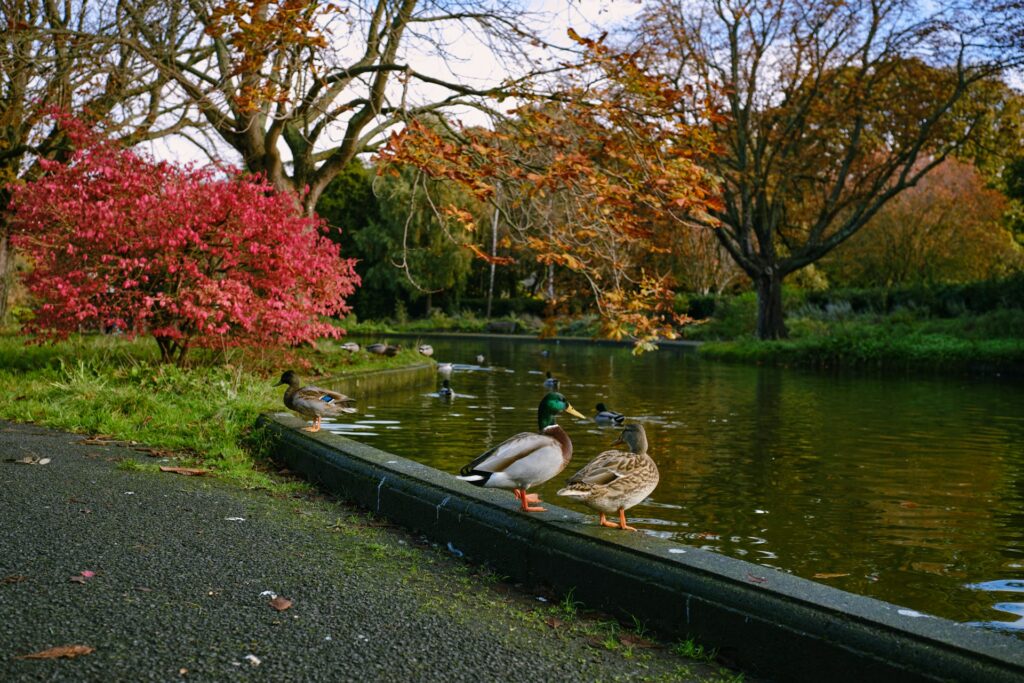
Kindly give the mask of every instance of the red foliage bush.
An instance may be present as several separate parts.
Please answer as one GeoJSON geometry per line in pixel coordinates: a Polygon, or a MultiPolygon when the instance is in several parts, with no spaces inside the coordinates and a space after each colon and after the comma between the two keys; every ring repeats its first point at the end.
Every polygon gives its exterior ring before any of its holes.
{"type": "Polygon", "coordinates": [[[47,173],[34,183],[13,188],[14,242],[33,262],[25,283],[39,304],[27,329],[43,339],[62,338],[79,329],[118,329],[129,335],[148,334],[156,338],[163,360],[181,362],[190,347],[293,345],[323,336],[337,337],[344,332],[322,319],[348,311],[345,299],[359,282],[351,259],[341,259],[338,245],[325,238],[326,226],[321,219],[303,216],[297,198],[276,192],[261,178],[219,175],[215,170],[176,165],[116,147],[71,119],[65,123],[79,151],[66,163],[40,161],[47,173]]]}

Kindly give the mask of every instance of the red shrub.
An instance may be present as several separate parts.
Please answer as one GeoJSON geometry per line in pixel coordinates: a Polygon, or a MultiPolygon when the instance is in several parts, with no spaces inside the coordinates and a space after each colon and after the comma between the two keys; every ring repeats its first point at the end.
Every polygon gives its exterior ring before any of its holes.
{"type": "Polygon", "coordinates": [[[83,146],[68,163],[42,162],[47,173],[37,181],[14,189],[15,243],[33,262],[25,284],[40,303],[27,329],[45,339],[62,338],[79,329],[116,328],[130,335],[149,334],[157,339],[164,361],[182,361],[189,347],[293,345],[323,336],[339,336],[343,332],[321,318],[348,311],[345,299],[359,282],[351,259],[341,259],[338,246],[326,238],[323,220],[302,216],[296,198],[276,192],[262,179],[241,176],[223,177],[212,170],[178,166],[124,150],[72,126],[83,146]]]}

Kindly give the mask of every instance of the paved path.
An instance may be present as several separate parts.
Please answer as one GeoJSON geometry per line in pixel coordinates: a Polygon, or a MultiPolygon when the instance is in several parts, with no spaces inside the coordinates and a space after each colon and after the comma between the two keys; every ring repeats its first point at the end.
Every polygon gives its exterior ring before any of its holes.
{"type": "Polygon", "coordinates": [[[154,461],[126,446],[83,444],[84,437],[0,421],[0,681],[475,681],[610,681],[615,680],[732,681],[735,675],[674,655],[669,649],[619,645],[606,649],[612,630],[591,620],[555,615],[555,606],[500,582],[401,530],[378,526],[357,510],[329,501],[277,498],[261,492],[247,492],[210,479],[155,472],[130,465],[154,461]],[[86,645],[95,651],[73,659],[27,660],[14,657],[66,645],[86,645]],[[276,611],[266,590],[293,601],[290,609],[276,611]],[[25,458],[51,458],[48,464],[19,464],[25,458]]]}

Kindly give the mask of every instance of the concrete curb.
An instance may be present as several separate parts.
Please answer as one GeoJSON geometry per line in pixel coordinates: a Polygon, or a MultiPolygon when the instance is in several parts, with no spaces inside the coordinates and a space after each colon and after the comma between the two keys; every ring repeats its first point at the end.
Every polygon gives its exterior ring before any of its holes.
{"type": "Polygon", "coordinates": [[[297,431],[305,423],[287,414],[262,415],[258,424],[266,430],[275,456],[319,484],[399,524],[419,530],[459,554],[465,554],[519,580],[548,584],[593,606],[634,617],[672,637],[695,637],[701,644],[718,649],[725,659],[755,675],[787,681],[862,682],[868,680],[1009,683],[1024,680],[1024,645],[1019,640],[918,613],[825,586],[772,569],[655,538],[596,528],[592,519],[544,502],[549,512],[529,516],[517,511],[511,494],[475,488],[433,468],[333,434],[297,431]]]}
{"type": "Polygon", "coordinates": [[[318,379],[317,384],[336,390],[361,400],[366,397],[403,389],[434,385],[436,381],[436,365],[430,361],[403,367],[387,369],[373,369],[318,379]]]}
{"type": "MultiPolygon", "coordinates": [[[[488,333],[480,333],[424,332],[420,333],[398,332],[384,334],[366,335],[355,332],[350,335],[355,338],[371,337],[385,339],[392,337],[405,339],[430,338],[523,341],[554,345],[589,345],[631,347],[635,345],[633,340],[596,339],[587,337],[541,337],[536,335],[522,334],[488,333]]],[[[657,342],[658,347],[675,348],[689,348],[696,349],[705,342],[690,340],[661,340],[657,342]]]]}

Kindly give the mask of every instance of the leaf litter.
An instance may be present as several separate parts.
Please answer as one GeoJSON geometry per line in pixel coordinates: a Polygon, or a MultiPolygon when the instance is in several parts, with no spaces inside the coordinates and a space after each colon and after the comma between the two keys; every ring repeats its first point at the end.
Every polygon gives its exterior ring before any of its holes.
{"type": "Polygon", "coordinates": [[[16,656],[15,659],[36,659],[41,660],[63,658],[75,658],[81,656],[87,655],[95,651],[95,648],[84,645],[75,644],[73,645],[58,646],[37,652],[20,656],[16,656]]]}

